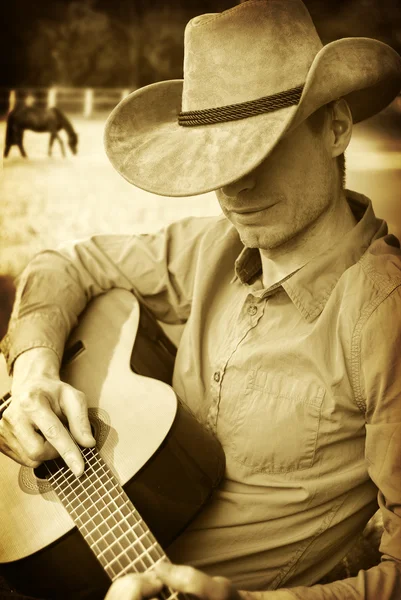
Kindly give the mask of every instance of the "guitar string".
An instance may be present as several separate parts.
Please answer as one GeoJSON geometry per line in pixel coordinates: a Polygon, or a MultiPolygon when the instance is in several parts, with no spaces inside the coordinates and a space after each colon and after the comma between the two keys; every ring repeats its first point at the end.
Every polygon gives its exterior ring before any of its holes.
{"type": "MultiPolygon", "coordinates": [[[[154,562],[150,566],[145,564],[142,570],[150,570],[158,563],[165,559],[168,559],[160,545],[158,543],[151,531],[147,528],[147,533],[154,541],[154,549],[156,550],[157,560],[151,557],[154,562]]],[[[159,596],[164,600],[171,600],[179,598],[186,600],[187,596],[184,594],[176,592],[165,586],[159,596]]],[[[132,567],[132,565],[142,559],[140,555],[131,565],[127,565],[124,569],[120,571],[119,576],[129,571],[132,567]]],[[[91,447],[86,453],[91,453],[99,465],[100,459],[99,455],[94,453],[94,451],[91,447]]],[[[131,506],[139,517],[139,521],[145,525],[143,520],[134,506],[131,506]]],[[[128,496],[127,498],[128,502],[130,502],[128,496]]],[[[91,464],[90,458],[88,461],[91,464]]],[[[104,470],[103,464],[101,465],[103,469],[104,470]]]]}
{"type": "MultiPolygon", "coordinates": [[[[143,568],[147,569],[150,565],[145,563],[147,562],[143,559],[149,555],[149,551],[153,548],[147,549],[143,542],[144,540],[142,537],[139,545],[142,546],[142,551],[138,556],[138,550],[133,546],[138,545],[138,539],[134,540],[130,540],[130,535],[133,531],[129,531],[122,534],[124,535],[122,536],[114,542],[114,546],[116,541],[118,546],[120,546],[121,554],[127,553],[129,557],[129,550],[132,549],[136,552],[135,558],[135,562],[141,561],[143,568]],[[123,547],[122,540],[124,536],[128,541],[131,541],[131,545],[127,548],[123,547]]],[[[121,513],[124,520],[129,521],[123,513],[121,509],[124,507],[129,509],[127,505],[128,496],[124,502],[124,498],[119,498],[123,501],[123,506],[119,506],[116,498],[105,486],[94,469],[89,458],[88,462],[90,469],[94,475],[98,478],[98,483],[100,482],[101,486],[118,510],[117,512],[121,513]]],[[[145,541],[148,533],[151,535],[151,532],[145,530],[143,520],[133,515],[131,509],[130,513],[131,517],[135,517],[136,521],[134,528],[139,524],[142,528],[142,532],[145,534],[145,541]]],[[[80,481],[82,489],[80,494],[78,494],[78,499],[84,502],[82,495],[83,491],[86,496],[85,500],[90,500],[91,496],[88,492],[88,489],[82,484],[84,483],[80,481]]],[[[106,505],[104,501],[103,502],[104,506],[101,510],[105,508],[109,510],[110,514],[107,518],[107,520],[114,519],[116,526],[118,523],[112,511],[111,513],[110,505],[106,505]]],[[[64,472],[60,471],[60,474],[71,490],[77,494],[77,491],[73,489],[72,483],[68,483],[68,478],[64,472]]],[[[91,449],[88,451],[92,454],[92,458],[96,460],[98,466],[100,465],[104,475],[106,473],[104,467],[99,460],[94,454],[93,450],[91,449]]],[[[86,516],[90,522],[93,523],[95,522],[85,508],[86,516]]],[[[160,547],[157,558],[159,559],[164,558],[162,551],[160,552],[161,548],[160,547]]],[[[113,486],[112,491],[118,491],[114,482],[110,481],[113,486]]],[[[112,561],[107,561],[111,564],[116,561],[118,555],[113,557],[112,561]]],[[[75,510],[75,512],[82,522],[83,515],[78,515],[78,511],[75,510]]],[[[74,475],[69,476],[73,478],[71,482],[77,481],[74,475]]],[[[93,535],[89,532],[89,535],[93,541],[93,535]]],[[[112,566],[113,573],[115,574],[115,570],[112,566]]],[[[115,554],[113,547],[111,552],[115,554]]],[[[64,495],[66,495],[66,491],[64,490],[64,495]]],[[[133,508],[136,513],[135,506],[133,508]]],[[[132,529],[132,522],[130,525],[132,529]]],[[[92,481],[90,485],[93,485],[92,481]]],[[[54,480],[54,474],[53,477],[54,480]]],[[[96,528],[96,522],[95,525],[96,528]]]]}
{"type": "MultiPolygon", "coordinates": [[[[165,586],[159,595],[164,600],[171,600],[181,598],[185,600],[187,599],[187,594],[176,592],[165,586]]],[[[156,546],[151,545],[150,549],[146,549],[147,556],[149,551],[154,547],[160,556],[159,556],[157,560],[153,559],[153,564],[149,567],[143,564],[144,570],[149,570],[155,566],[159,562],[164,559],[168,559],[162,549],[156,541],[156,546]]],[[[2,416],[2,414],[5,410],[10,404],[12,399],[10,392],[8,392],[0,398],[0,419],[2,416]]],[[[133,549],[135,552],[134,545],[139,541],[144,549],[146,548],[143,544],[142,539],[147,537],[150,533],[154,537],[150,530],[148,528],[147,530],[143,528],[144,530],[142,535],[138,536],[134,543],[130,545],[127,549],[123,550],[122,554],[128,553],[128,550],[133,549]]],[[[113,531],[113,529],[117,527],[121,527],[120,523],[116,520],[112,512],[110,516],[111,516],[115,519],[116,523],[110,528],[106,534],[102,534],[101,539],[104,539],[104,536],[113,531]]],[[[108,496],[115,502],[117,507],[121,513],[121,508],[115,501],[113,497],[104,485],[102,481],[101,483],[108,496]]],[[[139,518],[133,529],[131,525],[131,532],[137,525],[142,526],[143,521],[138,512],[139,518]]],[[[119,574],[120,575],[127,571],[132,567],[129,565],[121,570],[119,574]]],[[[51,477],[53,477],[51,470],[45,462],[45,466],[47,470],[51,477]]],[[[138,560],[142,560],[142,552],[137,559],[133,562],[137,562],[138,560]]],[[[82,521],[81,517],[76,513],[76,517],[82,521]]],[[[123,515],[123,520],[128,522],[128,519],[123,515]]],[[[92,522],[95,526],[97,530],[99,526],[94,523],[93,519],[92,522]]],[[[90,500],[91,496],[92,495],[87,493],[87,490],[85,490],[90,500]]],[[[133,505],[132,504],[135,513],[138,513],[133,505]]],[[[127,537],[127,531],[122,535],[127,537]]],[[[89,537],[93,538],[92,534],[88,533],[89,537]]],[[[117,556],[118,562],[120,562],[119,557],[121,554],[117,556]]],[[[108,472],[102,467],[105,474],[108,472]]],[[[118,575],[114,573],[113,579],[118,575]]],[[[95,475],[97,474],[93,468],[92,469],[95,475]]],[[[82,455],[85,457],[84,453],[80,450],[82,455]]],[[[113,490],[117,489],[114,484],[113,490]]],[[[54,459],[54,464],[57,465],[57,463],[54,459]]],[[[67,476],[64,481],[68,481],[67,476]]],[[[88,512],[87,515],[92,519],[88,512]]],[[[90,460],[88,461],[88,462],[91,467],[90,460]]],[[[93,485],[92,481],[89,485],[93,485]]],[[[113,542],[115,544],[118,539],[113,542]]],[[[88,476],[89,481],[91,476],[88,476]]],[[[99,559],[100,561],[100,556],[98,552],[99,559]]],[[[90,544],[91,549],[93,545],[90,544]]],[[[97,462],[101,465],[100,461],[97,462]]],[[[105,505],[106,509],[107,507],[106,503],[105,505]]],[[[112,569],[113,573],[114,571],[113,567],[112,569]]],[[[92,455],[96,458],[94,454],[92,455]]],[[[61,472],[61,469],[58,470],[61,472]]],[[[101,481],[101,478],[99,480],[101,481]]]]}
{"type": "MultiPolygon", "coordinates": [[[[135,558],[136,563],[142,556],[146,556],[146,553],[150,554],[156,543],[157,543],[155,538],[152,539],[152,536],[150,531],[146,529],[143,520],[133,505],[131,509],[126,503],[130,501],[128,497],[124,498],[121,494],[124,493],[122,489],[114,500],[118,507],[118,501],[121,501],[126,508],[130,511],[128,515],[132,517],[132,509],[134,510],[137,523],[134,527],[140,526],[142,530],[142,535],[133,540],[129,540],[132,535],[132,531],[128,531],[123,534],[131,544],[127,547],[123,548],[122,552],[110,561],[110,565],[124,552],[128,554],[128,552],[131,548],[137,551],[138,541],[142,547],[142,550],[139,555],[137,554],[135,558]],[[148,542],[148,547],[145,546],[145,542],[148,542]],[[150,540],[146,539],[150,536],[150,540]]],[[[101,463],[98,456],[94,455],[91,451],[92,456],[87,459],[90,466],[93,466],[91,461],[95,460],[103,473],[100,479],[106,474],[104,467],[101,463]]]]}
{"type": "MultiPolygon", "coordinates": [[[[108,560],[106,556],[102,557],[101,555],[99,558],[100,562],[102,563],[106,571],[110,574],[111,578],[115,578],[118,572],[117,570],[116,570],[118,566],[121,573],[124,568],[124,566],[128,567],[130,565],[123,565],[121,559],[116,560],[114,559],[115,553],[115,549],[112,547],[110,552],[113,557],[112,560],[108,560]],[[113,566],[113,560],[116,564],[113,566]]],[[[93,541],[93,536],[87,529],[84,524],[84,528],[86,532],[85,537],[93,541]]],[[[82,523],[83,521],[83,515],[77,515],[78,521],[82,523]]],[[[129,551],[125,553],[125,557],[130,557],[131,561],[133,561],[129,551]]],[[[96,555],[94,547],[95,544],[92,543],[91,546],[96,555]]],[[[136,561],[138,558],[138,552],[136,552],[135,557],[136,561]]],[[[106,520],[106,524],[109,519],[109,516],[106,520]]],[[[111,518],[115,518],[113,514],[111,518]]]]}
{"type": "MultiPolygon", "coordinates": [[[[106,522],[111,521],[117,524],[117,521],[115,515],[117,511],[111,511],[111,504],[107,505],[102,498],[103,507],[98,507],[100,511],[108,510],[110,512],[105,520],[106,522]]],[[[115,569],[111,563],[116,560],[115,559],[117,555],[116,552],[116,548],[112,547],[110,548],[113,559],[109,561],[105,556],[103,562],[107,561],[105,567],[110,567],[110,568],[115,576],[115,569]]],[[[90,540],[92,543],[91,545],[96,554],[94,546],[100,546],[94,538],[93,534],[87,527],[88,523],[85,523],[84,526],[85,531],[89,536],[90,540]]],[[[79,515],[79,510],[74,510],[75,513],[80,521],[83,522],[85,515],[90,523],[92,520],[86,510],[81,512],[79,515]]],[[[89,498],[86,489],[81,490],[79,494],[76,489],[74,494],[77,494],[77,499],[84,503],[83,497],[86,493],[85,501],[89,498]]],[[[122,537],[114,539],[114,546],[118,546],[120,551],[125,549],[122,542],[122,537]]],[[[110,496],[115,508],[116,504],[119,512],[121,513],[124,506],[118,506],[116,498],[112,496],[108,491],[106,495],[110,496]]],[[[64,496],[68,499],[67,491],[66,486],[61,484],[56,478],[56,482],[61,490],[64,496]]],[[[73,486],[74,480],[72,479],[72,483],[68,483],[68,478],[66,479],[64,473],[61,473],[58,478],[62,480],[64,478],[67,482],[69,488],[73,490],[73,486]]],[[[116,561],[120,563],[120,568],[124,568],[120,561],[116,561]]],[[[138,552],[136,552],[135,559],[139,558],[138,557],[138,552]]],[[[70,475],[70,478],[76,478],[74,475],[70,475]]],[[[53,474],[53,479],[55,477],[53,474]]],[[[75,479],[75,483],[77,480],[75,479]]]]}
{"type": "MultiPolygon", "coordinates": [[[[163,600],[171,600],[179,598],[185,599],[187,598],[186,594],[176,592],[165,586],[162,591],[159,595],[163,600]]],[[[159,546],[159,554],[161,554],[157,560],[150,566],[143,565],[143,570],[151,570],[157,563],[166,558],[163,551],[159,546]]],[[[122,568],[118,574],[114,573],[112,580],[121,575],[127,572],[132,568],[132,564],[130,564],[123,568],[122,568]]],[[[72,487],[70,483],[68,483],[68,479],[65,474],[66,469],[60,468],[58,473],[59,477],[61,475],[68,484],[68,487],[72,487]]],[[[137,557],[134,562],[138,562],[138,560],[141,560],[141,556],[137,557]]],[[[52,474],[51,477],[53,481],[56,474],[52,474]]],[[[106,494],[110,495],[108,490],[106,488],[106,494]]],[[[49,473],[51,473],[50,469],[46,466],[48,469],[49,473]]],[[[140,517],[140,520],[143,524],[143,521],[140,517]]],[[[93,453],[93,449],[89,449],[93,453]]],[[[137,512],[134,506],[135,513],[137,512]]],[[[114,482],[111,483],[115,486],[114,482]]],[[[151,535],[153,534],[148,530],[151,535]]],[[[76,477],[73,474],[72,477],[76,477]]],[[[80,452],[84,455],[82,451],[80,452]]],[[[129,498],[127,497],[127,498],[129,502],[129,498]]]]}
{"type": "MultiPolygon", "coordinates": [[[[159,596],[164,600],[172,600],[180,598],[183,600],[188,600],[188,595],[184,593],[174,591],[165,585],[159,596]]],[[[160,555],[157,561],[154,562],[150,567],[144,566],[145,571],[151,570],[157,563],[164,559],[168,559],[161,547],[159,546],[158,550],[160,555]]],[[[71,484],[68,483],[68,479],[65,473],[67,471],[67,467],[62,467],[58,469],[58,474],[62,476],[67,483],[70,488],[71,484]]],[[[117,574],[115,573],[111,580],[113,580],[118,576],[120,576],[128,571],[130,567],[130,564],[117,574]]],[[[110,479],[113,486],[112,490],[116,489],[116,483],[111,479],[114,479],[110,471],[110,479]]],[[[52,474],[48,465],[45,465],[52,478],[57,474],[52,474]]],[[[110,496],[109,489],[108,491],[102,482],[102,486],[105,490],[106,494],[110,496]]],[[[94,455],[94,448],[85,449],[94,455]]],[[[71,473],[70,475],[82,484],[83,483],[71,473]]],[[[82,455],[85,459],[85,453],[80,449],[82,455]]],[[[144,523],[142,519],[139,514],[141,524],[144,523]]],[[[132,505],[135,512],[137,512],[134,506],[132,505]]],[[[153,536],[150,530],[147,531],[153,536]]],[[[92,469],[96,477],[96,472],[92,469]]],[[[53,461],[57,466],[57,462],[53,461]]],[[[128,497],[127,496],[128,502],[130,502],[128,497]]],[[[97,461],[101,464],[99,460],[97,461]]]]}
{"type": "MultiPolygon", "coordinates": [[[[142,557],[147,556],[152,549],[155,549],[159,555],[156,560],[152,557],[155,564],[165,557],[162,549],[157,547],[157,542],[149,529],[144,527],[144,522],[133,505],[131,510],[127,507],[130,512],[129,514],[136,519],[136,523],[134,525],[130,524],[130,529],[124,533],[123,529],[121,534],[117,537],[116,533],[115,539],[112,545],[119,544],[121,549],[120,553],[115,556],[110,562],[110,565],[117,560],[125,553],[129,556],[128,551],[132,549],[137,552],[135,547],[139,542],[142,547],[138,558],[138,552],[134,562],[141,560],[145,569],[149,568],[153,565],[146,565],[142,557]],[[142,535],[136,537],[136,539],[132,540],[128,547],[124,547],[122,544],[122,540],[125,536],[129,542],[129,538],[133,531],[138,525],[142,528],[142,535]],[[145,538],[149,536],[154,538],[154,542],[153,540],[148,548],[144,545],[144,541],[149,541],[145,538]],[[133,508],[134,514],[131,513],[133,508]]],[[[98,478],[98,482],[100,481],[104,490],[121,514],[123,521],[129,522],[126,516],[121,513],[121,508],[127,506],[127,501],[122,498],[121,499],[123,503],[122,507],[118,505],[116,499],[104,485],[100,478],[98,478]]],[[[107,508],[110,510],[110,514],[107,520],[111,517],[115,519],[115,523],[111,529],[101,536],[101,540],[106,535],[108,535],[114,528],[121,527],[121,520],[117,521],[109,506],[103,500],[103,508],[107,508]]],[[[87,536],[91,537],[92,542],[90,546],[97,555],[101,558],[102,553],[110,549],[110,547],[100,552],[94,549],[93,546],[99,546],[99,540],[94,540],[92,534],[88,531],[87,536]]],[[[3,404],[0,408],[0,410],[4,410],[11,401],[11,394],[7,392],[0,400],[3,404]]],[[[92,451],[92,458],[97,461],[97,466],[101,468],[106,476],[107,472],[94,453],[92,451]]],[[[97,474],[91,463],[91,459],[87,457],[87,462],[92,469],[93,474],[97,475],[97,474]]],[[[92,494],[88,493],[88,491],[81,482],[82,487],[88,497],[87,499],[91,500],[92,494]]],[[[76,517],[82,521],[81,515],[78,514],[77,510],[71,506],[71,510],[75,513],[76,517]]],[[[87,478],[90,482],[90,485],[94,486],[95,493],[99,493],[94,484],[90,480],[91,476],[88,474],[87,478]]],[[[94,529],[97,529],[98,527],[91,517],[89,513],[85,511],[92,522],[95,526],[94,529]]],[[[118,492],[118,489],[114,483],[112,490],[118,492]]],[[[49,474],[53,474],[47,465],[45,465],[49,474]]],[[[65,480],[68,484],[68,477],[65,477],[65,480]]],[[[67,501],[67,511],[69,503],[71,502],[67,501]]],[[[87,530],[86,524],[82,526],[87,530]]],[[[78,497],[79,500],[83,503],[82,499],[78,497]]],[[[80,453],[85,457],[84,452],[80,453]]],[[[73,490],[72,486],[70,485],[71,490],[73,490]]],[[[53,462],[57,465],[56,461],[53,462]]],[[[129,501],[128,496],[127,499],[129,501]]]]}
{"type": "MultiPolygon", "coordinates": [[[[145,552],[151,549],[156,540],[149,529],[146,526],[141,516],[136,509],[130,502],[123,489],[119,486],[118,482],[115,482],[113,477],[110,478],[113,487],[113,491],[117,491],[117,496],[115,500],[118,508],[117,500],[121,500],[129,512],[129,516],[133,517],[137,523],[135,526],[139,525],[142,530],[141,542],[142,548],[145,552]],[[145,542],[150,542],[149,548],[146,549],[145,542]],[[147,536],[152,539],[147,540],[147,536]]],[[[99,455],[92,450],[94,449],[88,449],[86,453],[87,455],[87,461],[94,474],[98,477],[103,488],[105,487],[101,477],[109,477],[109,473],[106,469],[106,464],[101,462],[99,455]],[[99,467],[103,474],[99,477],[99,467]],[[98,470],[96,472],[95,465],[98,470]],[[94,467],[93,460],[95,464],[94,467]]],[[[126,521],[128,519],[124,517],[126,521]]]]}

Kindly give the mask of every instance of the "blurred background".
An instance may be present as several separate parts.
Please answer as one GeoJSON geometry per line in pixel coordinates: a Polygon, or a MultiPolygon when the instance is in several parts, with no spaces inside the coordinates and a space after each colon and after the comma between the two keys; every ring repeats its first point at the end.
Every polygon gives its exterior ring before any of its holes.
{"type": "MultiPolygon", "coordinates": [[[[59,145],[54,143],[52,158],[47,155],[49,134],[26,131],[23,144],[29,158],[22,158],[17,147],[13,146],[8,157],[3,160],[0,187],[0,298],[6,316],[13,280],[33,254],[44,247],[53,247],[65,240],[102,232],[130,233],[154,230],[173,220],[189,215],[218,214],[219,207],[213,194],[184,199],[160,198],[136,189],[114,172],[104,153],[102,138],[105,120],[115,105],[132,90],[156,81],[182,77],[183,35],[186,22],[197,14],[224,10],[234,5],[235,0],[68,0],[15,0],[3,4],[0,41],[0,152],[3,157],[6,117],[11,109],[19,105],[55,106],[62,110],[79,136],[78,152],[73,156],[66,143],[66,158],[62,157],[59,145]]],[[[386,219],[392,232],[401,237],[401,95],[379,115],[357,126],[347,154],[347,186],[366,194],[372,199],[377,215],[386,219]]],[[[401,2],[397,0],[305,0],[324,44],[341,37],[356,36],[373,37],[388,43],[401,53],[401,2]]],[[[60,132],[67,143],[66,132],[60,132]]]]}
{"type": "MultiPolygon", "coordinates": [[[[56,141],[52,157],[48,157],[49,134],[26,131],[23,144],[29,158],[22,158],[17,147],[13,145],[8,157],[3,159],[0,180],[0,339],[5,333],[14,295],[14,280],[29,260],[38,250],[54,247],[66,240],[98,233],[132,233],[153,231],[174,220],[189,215],[212,215],[221,212],[213,194],[187,198],[160,198],[137,189],[130,185],[113,170],[104,152],[102,139],[105,120],[114,106],[132,90],[157,81],[182,77],[183,39],[185,23],[196,14],[226,10],[235,4],[235,0],[38,0],[14,0],[2,4],[0,30],[0,156],[3,157],[7,114],[17,105],[57,106],[66,115],[79,137],[78,152],[74,156],[67,147],[65,159],[56,141]]],[[[347,186],[369,196],[378,216],[387,220],[391,232],[401,238],[401,94],[379,115],[355,127],[353,138],[347,153],[347,186]]],[[[324,43],[348,36],[372,37],[384,41],[401,53],[401,0],[304,0],[324,43]]],[[[354,551],[355,573],[362,564],[373,564],[379,560],[377,549],[381,530],[380,519],[376,516],[365,531],[363,544],[354,551]]],[[[66,143],[68,139],[64,130],[61,134],[66,143]]]]}

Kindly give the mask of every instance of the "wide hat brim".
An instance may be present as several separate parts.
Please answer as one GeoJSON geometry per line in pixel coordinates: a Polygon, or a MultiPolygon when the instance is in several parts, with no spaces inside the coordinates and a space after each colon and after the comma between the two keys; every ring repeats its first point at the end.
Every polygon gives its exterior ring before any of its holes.
{"type": "Polygon", "coordinates": [[[281,138],[321,106],[336,99],[343,98],[348,102],[355,123],[371,117],[389,105],[401,89],[401,58],[389,45],[369,38],[344,38],[325,45],[316,55],[307,75],[299,104],[238,120],[185,128],[178,123],[178,115],[181,110],[183,80],[173,80],[156,83],[137,90],[129,95],[117,105],[107,120],[104,139],[106,152],[113,166],[127,180],[135,186],[158,195],[177,197],[198,195],[220,188],[240,178],[254,169],[267,157],[281,138]]]}

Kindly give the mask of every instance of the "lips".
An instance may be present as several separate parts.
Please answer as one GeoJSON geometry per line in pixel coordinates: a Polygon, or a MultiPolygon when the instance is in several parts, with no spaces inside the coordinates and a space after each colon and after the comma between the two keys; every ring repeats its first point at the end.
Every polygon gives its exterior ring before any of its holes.
{"type": "Polygon", "coordinates": [[[230,213],[231,212],[238,214],[245,215],[260,212],[268,209],[275,205],[277,203],[273,203],[275,204],[264,206],[256,208],[250,208],[248,207],[235,209],[237,208],[232,208],[228,209],[230,213]]]}
{"type": "Polygon", "coordinates": [[[252,210],[246,209],[248,210],[231,209],[230,212],[234,212],[237,214],[251,214],[255,212],[259,212],[268,207],[263,207],[265,208],[251,209],[252,210]]]}

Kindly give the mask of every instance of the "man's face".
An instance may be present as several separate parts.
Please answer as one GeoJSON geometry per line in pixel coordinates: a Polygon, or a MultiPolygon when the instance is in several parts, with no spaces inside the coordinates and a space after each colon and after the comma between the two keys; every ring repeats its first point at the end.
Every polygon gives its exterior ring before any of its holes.
{"type": "Polygon", "coordinates": [[[225,215],[236,228],[245,246],[269,250],[280,246],[297,237],[302,237],[324,215],[335,200],[335,196],[338,185],[335,159],[331,155],[325,129],[318,133],[313,131],[306,120],[282,139],[265,161],[253,171],[242,178],[216,191],[217,198],[225,215]]]}

